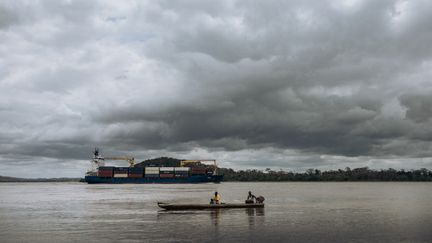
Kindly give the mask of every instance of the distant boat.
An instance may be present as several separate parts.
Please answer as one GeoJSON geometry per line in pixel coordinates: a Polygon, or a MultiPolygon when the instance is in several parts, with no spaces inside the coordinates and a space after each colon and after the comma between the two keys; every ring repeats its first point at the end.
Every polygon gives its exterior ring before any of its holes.
{"type": "Polygon", "coordinates": [[[261,203],[253,203],[249,204],[241,203],[233,203],[211,204],[181,204],[169,203],[157,202],[158,206],[164,209],[169,210],[198,210],[211,209],[215,209],[242,208],[263,208],[265,204],[261,203]]]}
{"type": "Polygon", "coordinates": [[[84,181],[90,184],[96,184],[100,183],[111,184],[124,184],[133,183],[140,184],[163,183],[220,183],[223,179],[223,175],[217,175],[218,168],[215,160],[180,160],[178,166],[173,167],[161,166],[145,166],[135,165],[135,158],[128,156],[102,157],[99,153],[99,149],[96,148],[91,161],[91,168],[86,174],[84,181]],[[105,166],[105,161],[110,160],[121,160],[129,162],[129,167],[125,167],[105,166]]]}

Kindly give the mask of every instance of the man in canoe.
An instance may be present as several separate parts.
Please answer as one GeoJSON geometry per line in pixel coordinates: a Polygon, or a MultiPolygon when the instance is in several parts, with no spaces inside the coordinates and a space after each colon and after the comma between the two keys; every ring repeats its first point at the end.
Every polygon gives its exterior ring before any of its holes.
{"type": "Polygon", "coordinates": [[[245,201],[246,205],[247,204],[255,203],[256,198],[257,197],[250,192],[252,191],[249,191],[248,194],[247,199],[245,201]]]}
{"type": "Polygon", "coordinates": [[[250,192],[252,191],[249,191],[248,194],[248,196],[245,202],[247,204],[251,204],[255,203],[262,204],[264,201],[265,200],[263,196],[259,196],[257,197],[250,192]]]}
{"type": "Polygon", "coordinates": [[[220,200],[221,198],[219,194],[217,193],[219,192],[215,192],[214,195],[215,196],[211,198],[210,204],[220,204],[220,200]]]}

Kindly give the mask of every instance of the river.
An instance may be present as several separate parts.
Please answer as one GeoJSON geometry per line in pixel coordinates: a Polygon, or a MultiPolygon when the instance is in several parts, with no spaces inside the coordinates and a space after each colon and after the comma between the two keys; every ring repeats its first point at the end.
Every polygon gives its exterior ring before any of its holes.
{"type": "Polygon", "coordinates": [[[0,242],[432,242],[432,183],[410,182],[369,182],[327,183],[311,182],[299,183],[295,182],[279,183],[232,183],[227,182],[219,184],[165,184],[90,185],[82,183],[0,183],[0,242]],[[232,209],[212,211],[189,211],[169,212],[158,209],[156,202],[198,202],[207,203],[214,191],[219,191],[224,202],[243,202],[249,190],[266,198],[264,209],[232,209]]]}

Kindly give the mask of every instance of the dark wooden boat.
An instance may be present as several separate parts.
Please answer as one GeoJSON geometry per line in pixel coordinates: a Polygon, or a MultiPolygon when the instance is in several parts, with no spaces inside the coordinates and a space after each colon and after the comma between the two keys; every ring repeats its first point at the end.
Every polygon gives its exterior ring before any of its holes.
{"type": "Polygon", "coordinates": [[[253,204],[238,203],[234,203],[212,204],[180,204],[166,203],[158,202],[158,206],[166,210],[195,210],[214,209],[218,209],[239,208],[263,208],[265,204],[251,203],[253,204]]]}

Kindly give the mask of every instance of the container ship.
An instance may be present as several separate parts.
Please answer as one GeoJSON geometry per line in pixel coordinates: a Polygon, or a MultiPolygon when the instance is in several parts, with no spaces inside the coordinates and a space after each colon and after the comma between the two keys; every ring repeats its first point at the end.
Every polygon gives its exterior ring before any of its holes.
{"type": "Polygon", "coordinates": [[[85,182],[92,184],[104,183],[113,184],[135,183],[139,184],[160,183],[221,183],[223,176],[217,174],[217,165],[215,160],[183,160],[179,162],[179,166],[157,166],[151,165],[143,166],[142,163],[135,165],[134,158],[132,157],[105,157],[99,156],[99,150],[95,149],[93,157],[91,161],[93,167],[86,173],[85,182]],[[105,160],[123,160],[129,162],[129,166],[125,167],[105,166],[105,160]]]}

